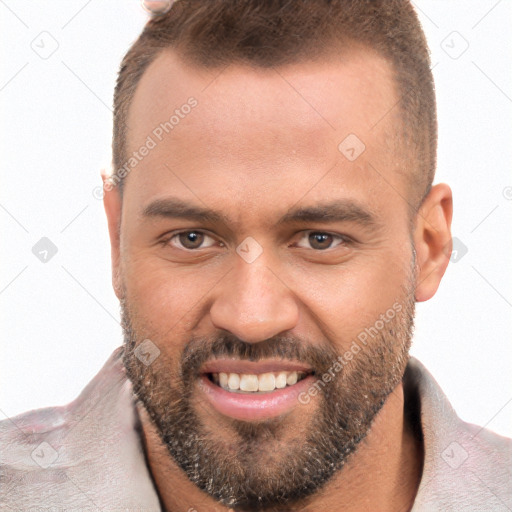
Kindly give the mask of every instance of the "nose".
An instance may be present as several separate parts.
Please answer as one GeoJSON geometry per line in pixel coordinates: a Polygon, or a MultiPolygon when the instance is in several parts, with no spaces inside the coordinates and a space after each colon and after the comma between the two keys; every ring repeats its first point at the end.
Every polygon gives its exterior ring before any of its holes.
{"type": "Polygon", "coordinates": [[[293,329],[297,324],[299,316],[298,306],[292,292],[284,282],[265,263],[264,259],[260,258],[252,263],[247,263],[241,259],[235,264],[235,268],[219,283],[220,289],[210,308],[210,318],[216,328],[227,330],[240,339],[249,343],[257,343],[288,330],[293,329]]]}

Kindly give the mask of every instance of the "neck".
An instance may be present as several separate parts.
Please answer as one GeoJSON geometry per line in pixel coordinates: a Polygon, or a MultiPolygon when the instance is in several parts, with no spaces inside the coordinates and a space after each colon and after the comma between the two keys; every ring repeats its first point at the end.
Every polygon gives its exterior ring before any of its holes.
{"type": "MultiPolygon", "coordinates": [[[[337,510],[345,512],[378,510],[382,512],[409,511],[412,507],[421,477],[424,456],[422,443],[416,439],[404,414],[404,395],[401,383],[389,397],[376,417],[369,433],[348,460],[346,464],[320,491],[303,502],[293,506],[293,511],[310,512],[321,510],[337,510]]],[[[142,405],[138,404],[145,441],[145,445],[149,466],[165,510],[171,512],[227,512],[233,510],[224,506],[203,492],[190,482],[183,471],[174,463],[142,405]]]]}

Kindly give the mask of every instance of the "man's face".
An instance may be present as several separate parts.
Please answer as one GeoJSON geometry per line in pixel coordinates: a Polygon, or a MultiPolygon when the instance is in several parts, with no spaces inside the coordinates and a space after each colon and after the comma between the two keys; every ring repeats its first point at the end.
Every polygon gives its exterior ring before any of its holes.
{"type": "Polygon", "coordinates": [[[406,365],[414,311],[414,262],[409,225],[405,159],[393,149],[399,121],[390,65],[370,52],[355,52],[340,58],[267,70],[235,65],[212,71],[187,66],[169,51],[159,56],[142,77],[132,104],[129,119],[128,153],[136,151],[151,138],[155,143],[126,179],[122,208],[119,284],[126,344],[125,364],[136,393],[148,411],[176,463],[202,489],[230,506],[251,508],[302,499],[323,485],[345,462],[367,432],[389,393],[398,385],[406,365]],[[167,133],[161,127],[178,109],[179,119],[167,133]],[[148,362],[137,358],[139,345],[149,354],[148,362]],[[181,108],[191,96],[197,104],[192,108],[181,108]],[[199,216],[201,209],[216,213],[199,216]]]}

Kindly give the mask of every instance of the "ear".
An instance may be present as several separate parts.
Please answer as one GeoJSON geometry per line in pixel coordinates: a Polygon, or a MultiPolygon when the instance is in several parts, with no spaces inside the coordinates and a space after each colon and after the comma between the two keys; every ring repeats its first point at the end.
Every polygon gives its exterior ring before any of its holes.
{"type": "Polygon", "coordinates": [[[451,188],[445,184],[438,184],[431,188],[430,192],[424,200],[417,214],[415,222],[414,242],[416,251],[416,263],[418,270],[415,297],[418,302],[429,300],[436,292],[447,267],[452,249],[451,226],[453,209],[451,188]]]}
{"type": "Polygon", "coordinates": [[[109,234],[111,246],[112,278],[112,282],[114,290],[118,299],[122,299],[121,273],[120,264],[121,260],[120,255],[120,234],[121,224],[122,202],[119,187],[111,184],[108,179],[109,177],[103,168],[101,174],[104,194],[103,198],[103,202],[107,218],[109,234]]]}

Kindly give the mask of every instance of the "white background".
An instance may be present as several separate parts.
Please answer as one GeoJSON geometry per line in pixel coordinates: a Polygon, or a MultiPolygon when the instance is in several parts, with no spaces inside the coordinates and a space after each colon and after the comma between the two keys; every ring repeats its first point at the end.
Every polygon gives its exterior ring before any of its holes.
{"type": "MultiPolygon", "coordinates": [[[[122,56],[141,31],[147,15],[136,0],[51,1],[40,3],[24,0],[0,0],[0,31],[3,56],[0,71],[2,186],[0,192],[0,320],[1,332],[0,385],[0,420],[29,409],[70,402],[96,373],[114,349],[122,343],[118,302],[111,288],[109,243],[102,203],[91,192],[101,184],[99,170],[110,162],[111,104],[116,74],[122,56]],[[51,260],[43,264],[32,253],[33,244],[46,235],[59,249],[51,260]],[[37,55],[56,48],[46,60],[37,55]]],[[[486,426],[503,435],[512,436],[512,271],[509,258],[512,253],[512,173],[512,76],[509,71],[512,53],[511,1],[422,1],[415,2],[432,51],[439,111],[439,150],[437,182],[446,181],[453,188],[455,209],[453,233],[469,251],[450,265],[437,295],[430,302],[419,304],[412,353],[423,362],[439,382],[463,420],[486,426]]]]}

